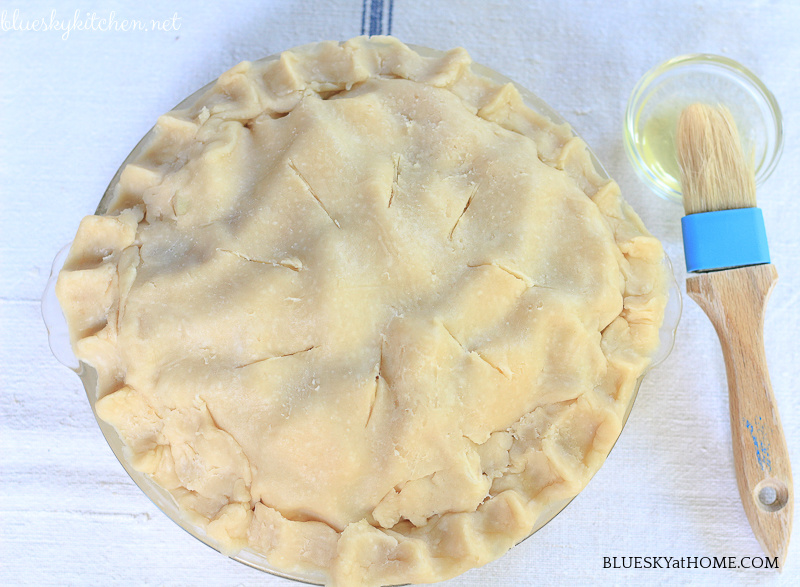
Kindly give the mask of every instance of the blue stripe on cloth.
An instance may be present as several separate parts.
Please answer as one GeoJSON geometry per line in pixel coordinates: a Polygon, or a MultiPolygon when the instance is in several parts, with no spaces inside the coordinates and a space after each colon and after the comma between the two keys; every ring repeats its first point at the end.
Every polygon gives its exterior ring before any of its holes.
{"type": "Polygon", "coordinates": [[[392,34],[393,14],[393,10],[394,0],[387,0],[386,3],[382,0],[362,0],[361,30],[361,34],[375,35],[392,34]],[[386,25],[384,29],[384,15],[386,25]]]}
{"type": "Polygon", "coordinates": [[[365,27],[366,23],[367,5],[367,0],[362,0],[362,5],[361,28],[361,35],[363,35],[367,32],[365,27]]]}
{"type": "Polygon", "coordinates": [[[383,0],[371,0],[370,22],[369,35],[377,35],[382,34],[383,0]]]}

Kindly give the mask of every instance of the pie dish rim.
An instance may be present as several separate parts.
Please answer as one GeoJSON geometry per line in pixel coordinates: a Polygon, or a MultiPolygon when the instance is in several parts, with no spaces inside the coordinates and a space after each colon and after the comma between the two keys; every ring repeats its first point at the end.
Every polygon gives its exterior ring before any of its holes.
{"type": "MultiPolygon", "coordinates": [[[[190,522],[182,513],[169,492],[158,485],[143,473],[135,470],[125,457],[123,451],[124,444],[114,427],[98,417],[95,409],[96,397],[96,375],[93,368],[73,358],[73,365],[66,365],[76,371],[82,381],[95,417],[108,444],[130,477],[148,498],[177,525],[202,542],[220,552],[225,552],[201,527],[190,522]]],[[[668,281],[668,300],[663,322],[659,332],[660,344],[652,359],[651,363],[637,380],[622,419],[622,431],[630,413],[645,375],[668,356],[672,348],[681,312],[681,295],[669,259],[665,254],[664,259],[668,281]]],[[[57,322],[64,319],[55,296],[55,282],[68,250],[68,245],[57,255],[42,303],[43,312],[52,350],[59,361],[64,362],[64,352],[55,350],[58,345],[69,349],[69,341],[65,328],[59,330],[57,322]]],[[[527,106],[558,125],[567,122],[534,93],[487,67],[473,62],[471,66],[474,72],[498,84],[513,83],[522,96],[527,106]]],[[[267,563],[264,555],[246,548],[229,557],[237,561],[267,573],[304,583],[322,585],[323,576],[303,576],[278,569],[267,563]]],[[[152,129],[145,134],[120,165],[99,203],[95,214],[103,214],[112,198],[123,169],[138,156],[153,134],[152,129]]],[[[543,510],[526,539],[539,530],[563,510],[573,500],[575,496],[551,503],[543,510]]],[[[184,108],[193,103],[217,82],[216,78],[180,102],[174,109],[184,108]]],[[[409,48],[425,57],[442,57],[446,52],[409,44],[409,48]]],[[[598,174],[604,179],[608,179],[608,174],[591,149],[587,147],[593,164],[598,174]]],[[[280,54],[260,58],[253,63],[262,63],[278,59],[280,54]]],[[[300,51],[318,43],[312,43],[287,50],[300,51]]],[[[570,127],[571,134],[579,135],[570,127]]]]}

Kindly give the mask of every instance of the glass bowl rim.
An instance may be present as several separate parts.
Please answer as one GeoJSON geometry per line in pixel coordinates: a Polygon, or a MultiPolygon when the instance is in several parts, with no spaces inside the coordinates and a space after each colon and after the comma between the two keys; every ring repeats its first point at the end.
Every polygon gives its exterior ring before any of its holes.
{"type": "Polygon", "coordinates": [[[634,139],[640,111],[652,85],[663,76],[670,73],[674,74],[674,70],[699,65],[705,65],[731,74],[763,104],[771,115],[771,122],[774,127],[775,139],[773,143],[767,144],[765,162],[756,172],[756,182],[758,186],[766,181],[774,171],[782,155],[784,143],[783,118],[780,107],[774,95],[752,71],[740,63],[729,57],[707,53],[690,53],[671,58],[656,65],[647,71],[637,82],[629,97],[626,107],[624,122],[624,145],[627,156],[637,175],[656,195],[667,200],[682,204],[682,194],[660,185],[644,161],[634,139]]]}

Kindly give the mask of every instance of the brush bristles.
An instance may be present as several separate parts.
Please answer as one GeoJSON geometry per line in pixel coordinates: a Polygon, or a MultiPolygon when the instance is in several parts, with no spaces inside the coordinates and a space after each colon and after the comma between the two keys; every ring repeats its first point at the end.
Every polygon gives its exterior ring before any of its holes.
{"type": "Polygon", "coordinates": [[[682,112],[678,122],[676,138],[685,212],[690,214],[710,211],[756,207],[756,192],[753,166],[744,156],[737,127],[728,109],[722,106],[715,107],[698,103],[689,106],[682,112]]]}

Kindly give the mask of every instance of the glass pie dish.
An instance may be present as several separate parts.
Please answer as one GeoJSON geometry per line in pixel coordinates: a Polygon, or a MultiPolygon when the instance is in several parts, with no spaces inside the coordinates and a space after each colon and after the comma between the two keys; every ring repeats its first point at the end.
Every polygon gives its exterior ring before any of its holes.
{"type": "MultiPolygon", "coordinates": [[[[55,295],[55,280],[66,256],[66,248],[57,256],[43,301],[43,313],[50,335],[51,347],[56,357],[78,373],[86,389],[90,403],[95,411],[96,374],[92,368],[75,360],[71,355],[66,329],[55,295]]],[[[170,494],[144,474],[136,470],[127,459],[124,444],[114,428],[101,419],[97,418],[102,431],[113,451],[131,477],[148,497],[175,522],[191,534],[211,547],[224,552],[224,548],[213,540],[202,528],[193,524],[183,515],[170,494]]],[[[665,358],[671,349],[680,312],[680,295],[670,268],[667,266],[670,288],[667,310],[660,332],[660,347],[651,362],[651,368],[665,358]]],[[[272,574],[301,581],[319,583],[324,580],[323,576],[311,573],[300,575],[281,571],[268,564],[264,556],[250,549],[244,549],[231,556],[236,560],[272,574]]],[[[113,197],[123,169],[131,161],[137,158],[151,137],[149,132],[123,163],[97,207],[97,214],[104,214],[113,197]]],[[[564,123],[563,119],[533,94],[519,88],[527,106],[558,124],[564,123]]],[[[572,498],[551,503],[540,515],[533,527],[534,533],[565,507],[572,498]]],[[[500,85],[511,81],[488,69],[472,64],[473,71],[500,85]]],[[[184,108],[194,103],[210,86],[206,86],[179,104],[176,108],[184,108]]],[[[641,380],[640,376],[625,408],[623,424],[629,413],[641,380]]],[[[440,52],[417,47],[412,48],[424,56],[443,56],[440,52]]],[[[594,165],[603,178],[607,175],[595,156],[591,155],[594,165]]],[[[275,60],[278,56],[270,56],[261,61],[275,60]]]]}

